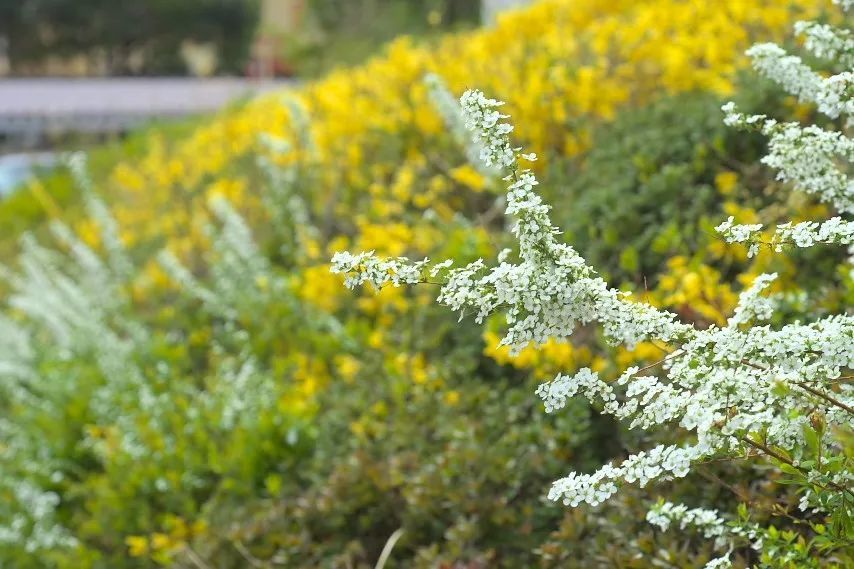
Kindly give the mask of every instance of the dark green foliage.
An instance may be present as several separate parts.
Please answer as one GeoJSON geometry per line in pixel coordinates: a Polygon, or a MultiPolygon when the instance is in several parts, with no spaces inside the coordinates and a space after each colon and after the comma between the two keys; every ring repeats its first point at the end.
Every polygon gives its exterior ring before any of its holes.
{"type": "Polygon", "coordinates": [[[260,3],[256,0],[147,0],[132,2],[109,0],[1,0],[0,5],[0,36],[8,37],[10,57],[13,67],[40,61],[47,56],[93,55],[97,52],[106,53],[109,75],[133,73],[148,74],[172,74],[186,71],[180,56],[180,44],[185,40],[212,42],[217,46],[221,72],[241,72],[257,25],[260,3]],[[129,55],[140,49],[145,57],[141,70],[132,68],[129,55]]]}
{"type": "MultiPolygon", "coordinates": [[[[748,196],[739,195],[739,200],[760,194],[769,183],[768,173],[755,166],[765,147],[763,138],[737,132],[723,125],[720,107],[725,99],[711,94],[689,93],[660,100],[647,107],[624,111],[613,122],[595,128],[591,149],[580,162],[569,165],[548,183],[554,194],[549,196],[556,209],[556,223],[566,230],[568,238],[591,263],[613,280],[639,282],[660,272],[666,259],[675,254],[691,255],[702,248],[709,238],[706,220],[718,221],[726,218],[721,206],[725,200],[715,188],[715,175],[727,169],[739,174],[748,196]]],[[[752,79],[750,84],[739,88],[740,107],[751,111],[760,107],[765,112],[780,108],[783,99],[765,84],[752,79]]]]}
{"type": "Polygon", "coordinates": [[[334,67],[356,64],[377,52],[383,44],[401,35],[412,35],[420,37],[430,37],[438,32],[478,25],[480,18],[480,0],[307,0],[317,33],[297,33],[286,39],[285,56],[288,63],[294,66],[299,76],[316,77],[334,67]]]}
{"type": "MultiPolygon", "coordinates": [[[[590,467],[600,458],[589,442],[589,411],[580,402],[555,419],[543,414],[538,403],[530,397],[533,385],[515,378],[486,383],[470,378],[449,378],[449,387],[460,391],[460,402],[450,407],[439,393],[411,384],[407,378],[389,379],[379,384],[367,380],[368,373],[359,383],[325,395],[317,421],[318,438],[315,454],[300,474],[306,484],[289,486],[282,495],[258,505],[253,520],[240,529],[237,536],[261,558],[272,554],[271,543],[285,542],[279,554],[291,567],[373,567],[387,539],[400,527],[404,532],[387,567],[434,567],[438,563],[468,562],[493,567],[531,566],[536,563],[536,549],[564,515],[561,506],[542,502],[550,481],[570,463],[590,467]],[[364,426],[355,433],[350,427],[355,421],[364,426]]],[[[232,546],[225,544],[219,554],[227,555],[232,546]]]]}
{"type": "Polygon", "coordinates": [[[480,2],[467,0],[308,0],[309,6],[325,30],[338,31],[349,28],[366,27],[376,28],[390,16],[407,18],[414,28],[422,28],[428,25],[428,16],[431,11],[439,14],[445,23],[452,24],[463,22],[476,23],[480,13],[480,2]]]}

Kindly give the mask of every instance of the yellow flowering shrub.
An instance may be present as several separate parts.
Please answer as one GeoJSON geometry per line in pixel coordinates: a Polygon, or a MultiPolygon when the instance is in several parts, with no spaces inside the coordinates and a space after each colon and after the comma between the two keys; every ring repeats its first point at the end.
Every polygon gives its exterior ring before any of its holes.
{"type": "MultiPolygon", "coordinates": [[[[662,94],[698,90],[729,94],[737,70],[747,62],[742,54],[754,36],[778,39],[794,19],[813,17],[819,9],[814,1],[752,2],[725,0],[712,4],[696,0],[616,1],[612,2],[545,0],[524,11],[505,14],[493,28],[447,37],[435,45],[419,46],[404,37],[389,46],[385,55],[354,69],[340,70],[291,93],[305,107],[314,144],[312,150],[300,149],[278,158],[281,162],[316,161],[321,179],[314,181],[315,209],[326,208],[343,220],[355,212],[383,223],[400,218],[408,201],[428,194],[431,203],[412,204],[420,210],[457,197],[459,190],[480,191],[486,183],[463,163],[443,164],[441,156],[424,155],[445,127],[430,103],[422,78],[429,72],[439,73],[455,93],[474,83],[508,103],[508,109],[518,124],[517,140],[541,155],[537,168],[548,168],[550,158],[577,153],[586,146],[586,136],[575,127],[583,117],[610,118],[625,105],[637,106],[662,94]],[[388,145],[389,134],[399,146],[388,145]]],[[[267,133],[286,137],[293,134],[288,107],[281,104],[282,93],[255,100],[240,110],[224,114],[175,145],[155,139],[149,155],[133,164],[118,164],[110,178],[116,215],[130,239],[159,239],[165,235],[200,246],[198,235],[178,235],[177,227],[193,226],[195,217],[204,215],[199,203],[214,192],[226,195],[243,211],[256,207],[246,181],[233,180],[226,172],[247,153],[258,151],[258,134],[267,133]]]]}
{"type": "MultiPolygon", "coordinates": [[[[172,248],[185,254],[207,247],[202,229],[208,218],[203,203],[212,195],[225,195],[250,219],[264,220],[263,207],[248,188],[254,183],[236,169],[247,154],[261,152],[258,135],[295,137],[289,106],[281,104],[283,96],[296,98],[310,120],[311,148],[296,147],[273,158],[281,164],[311,164],[320,175],[312,181],[313,212],[335,220],[326,229],[326,239],[334,240],[339,232],[354,236],[351,247],[391,255],[430,255],[439,230],[434,224],[413,221],[411,213],[431,209],[444,221],[480,202],[477,196],[490,182],[465,162],[443,163],[445,153],[430,155],[445,127],[429,100],[422,78],[431,71],[440,74],[454,93],[474,84],[506,102],[518,126],[518,142],[540,154],[536,169],[582,152],[590,142],[588,119],[611,120],[624,105],[639,106],[665,93],[700,90],[730,94],[737,70],[747,63],[742,53],[753,37],[779,38],[794,19],[813,17],[820,7],[808,0],[747,3],[735,0],[713,3],[675,0],[595,2],[589,1],[545,0],[528,9],[504,14],[493,28],[446,37],[435,45],[417,45],[405,37],[391,44],[385,54],[355,69],[339,70],[290,94],[273,94],[217,118],[177,144],[154,139],[149,155],[133,164],[118,164],[111,177],[111,199],[127,243],[169,240],[172,248]]],[[[312,270],[302,283],[305,294],[331,307],[335,295],[318,271],[312,270]]],[[[95,233],[82,222],[79,228],[93,239],[95,233]]]]}
{"type": "MultiPolygon", "coordinates": [[[[543,0],[524,10],[506,12],[494,26],[421,45],[402,37],[365,64],[283,92],[262,97],[208,119],[185,138],[151,135],[144,156],[115,164],[97,183],[118,229],[115,244],[105,240],[105,221],[73,216],[77,237],[106,258],[118,243],[135,265],[119,320],[129,321],[125,335],[151,331],[132,359],[158,405],[114,396],[123,420],[103,420],[90,408],[89,395],[107,383],[97,358],[43,363],[58,376],[87,387],[68,390],[68,425],[40,434],[75,470],[56,477],[39,473],[38,483],[63,498],[55,516],[78,540],[55,555],[59,567],[189,566],[204,558],[235,568],[283,558],[286,566],[372,566],[395,524],[412,533],[398,554],[416,566],[450,565],[464,559],[486,566],[531,566],[535,550],[562,514],[541,509],[534,487],[570,458],[581,461],[612,449],[614,442],[586,452],[580,445],[591,437],[618,438],[606,428],[592,435],[586,406],[553,424],[530,405],[531,382],[584,366],[598,370],[660,360],[661,347],[650,344],[613,352],[591,332],[581,331],[573,343],[551,343],[511,356],[494,328],[485,334],[430,307],[436,290],[391,288],[353,298],[328,271],[330,253],[344,249],[374,250],[383,256],[448,257],[465,262],[497,253],[507,243],[494,178],[467,160],[431,101],[424,75],[438,73],[455,94],[472,84],[507,102],[519,143],[538,152],[537,168],[559,216],[570,215],[586,199],[599,203],[581,221],[599,233],[568,237],[599,244],[616,278],[635,294],[692,320],[721,324],[731,312],[739,288],[775,260],[762,253],[748,264],[745,249],[703,234],[720,211],[744,224],[769,212],[735,205],[767,183],[720,159],[741,150],[738,144],[715,141],[685,144],[686,160],[617,151],[606,157],[616,168],[630,168],[629,185],[614,184],[616,201],[655,209],[687,179],[704,194],[687,215],[698,233],[690,237],[652,221],[647,250],[610,235],[622,221],[598,216],[604,199],[595,172],[582,189],[564,183],[582,177],[607,129],[658,101],[704,93],[703,105],[731,92],[746,61],[742,53],[754,38],[778,39],[794,20],[813,17],[822,9],[815,1],[543,0]],[[564,446],[543,452],[530,443],[542,429],[564,446]],[[519,535],[509,546],[484,527],[519,535]],[[683,240],[699,242],[701,253],[688,258],[683,240]],[[664,260],[650,267],[642,264],[650,250],[664,260]],[[228,265],[243,254],[248,267],[228,265]],[[479,495],[501,495],[485,506],[479,495]],[[247,388],[246,377],[265,390],[247,388]]],[[[14,405],[9,415],[40,428],[51,418],[14,405]]],[[[57,218],[62,210],[36,189],[35,198],[57,218]]],[[[35,567],[21,549],[12,547],[14,566],[35,567]]],[[[630,545],[611,557],[626,565],[638,554],[630,545]]],[[[589,561],[614,544],[598,543],[589,561]]],[[[666,138],[637,146],[667,146],[666,138]]]]}

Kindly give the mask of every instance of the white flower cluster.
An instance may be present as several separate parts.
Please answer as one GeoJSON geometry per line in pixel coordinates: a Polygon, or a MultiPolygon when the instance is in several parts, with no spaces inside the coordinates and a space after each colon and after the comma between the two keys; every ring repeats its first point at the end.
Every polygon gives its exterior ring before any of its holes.
{"type": "Polygon", "coordinates": [[[715,230],[723,236],[728,243],[743,243],[750,242],[750,247],[748,253],[748,257],[753,257],[758,251],[759,244],[757,240],[763,229],[762,224],[736,224],[733,216],[730,216],[727,220],[715,227],[715,230]]]}
{"type": "Polygon", "coordinates": [[[216,196],[209,200],[209,208],[220,223],[220,227],[208,226],[207,231],[212,243],[212,252],[208,257],[211,286],[204,286],[187,267],[169,250],[163,250],[158,254],[157,259],[164,271],[187,292],[201,301],[211,311],[228,319],[234,318],[237,313],[237,305],[252,299],[260,299],[266,297],[263,293],[272,283],[279,285],[271,272],[268,259],[259,251],[249,228],[242,217],[225,198],[216,196]],[[246,290],[256,290],[259,294],[247,295],[246,290]],[[261,287],[262,283],[266,283],[267,287],[261,287]]]}
{"type": "Polygon", "coordinates": [[[621,403],[612,385],[600,379],[597,373],[587,368],[582,368],[574,377],[560,374],[553,380],[540,385],[536,392],[544,402],[546,412],[550,413],[565,407],[568,399],[580,394],[590,401],[601,403],[603,413],[611,414],[622,420],[631,420],[629,428],[641,427],[645,429],[677,419],[681,410],[686,406],[689,393],[681,391],[653,376],[638,376],[639,369],[631,366],[614,382],[618,386],[627,386],[621,403]]]}
{"type": "Polygon", "coordinates": [[[775,239],[777,243],[790,243],[798,247],[805,248],[811,247],[816,244],[830,244],[849,245],[854,244],[854,221],[846,221],[837,216],[822,222],[807,221],[794,224],[789,223],[778,225],[775,239]]]}
{"type": "MultiPolygon", "coordinates": [[[[627,386],[620,404],[612,387],[586,368],[573,377],[561,376],[537,390],[549,410],[560,409],[568,398],[579,393],[604,405],[603,410],[642,428],[673,422],[697,434],[697,444],[689,447],[661,447],[629,457],[621,466],[607,465],[590,476],[574,473],[556,483],[549,495],[575,505],[581,502],[598,503],[615,492],[620,481],[645,483],[657,477],[684,476],[691,461],[741,446],[743,433],[765,431],[768,441],[788,447],[801,439],[804,420],[778,409],[819,405],[835,422],[847,419],[824,402],[794,391],[786,396],[777,395],[780,380],[796,385],[804,381],[818,390],[854,363],[854,323],[846,316],[831,317],[810,325],[793,324],[774,331],[766,326],[740,330],[738,324],[767,318],[772,305],[759,295],[774,275],[763,276],[745,295],[728,327],[702,330],[677,322],[674,315],[629,300],[598,277],[573,248],[556,240],[558,232],[548,217],[548,207],[535,192],[537,181],[530,171],[519,171],[514,162],[508,177],[507,212],[518,220],[512,230],[519,240],[519,264],[504,261],[489,270],[481,259],[465,267],[447,270],[438,301],[458,311],[473,308],[478,321],[499,309],[505,312],[509,327],[503,342],[515,349],[552,338],[563,339],[572,333],[577,323],[600,322],[610,340],[631,346],[647,338],[682,345],[663,360],[667,382],[650,377],[634,377],[636,370],[630,370],[618,380],[617,386],[627,386]]],[[[368,281],[376,285],[424,282],[428,260],[412,263],[404,258],[381,260],[368,253],[338,253],[333,260],[333,270],[347,274],[347,285],[353,287],[368,281]]],[[[499,157],[512,147],[498,116],[483,119],[498,104],[478,94],[467,93],[463,98],[474,117],[470,126],[488,130],[477,138],[491,142],[485,152],[499,157]]],[[[847,391],[841,399],[851,401],[853,395],[847,391]]]]}
{"type": "Polygon", "coordinates": [[[0,376],[23,381],[32,380],[34,373],[32,366],[34,351],[30,335],[11,319],[5,316],[0,316],[0,376]]]}
{"type": "Polygon", "coordinates": [[[717,547],[723,547],[726,543],[726,539],[730,531],[724,519],[714,510],[699,508],[689,509],[686,505],[662,501],[657,504],[648,511],[647,521],[666,532],[672,525],[678,524],[680,530],[685,530],[690,528],[700,531],[706,538],[715,540],[717,547]]]}
{"type": "Polygon", "coordinates": [[[854,65],[854,35],[850,30],[835,28],[829,25],[810,21],[800,21],[795,23],[795,32],[805,38],[805,47],[817,57],[835,62],[845,69],[851,69],[854,65]]]}
{"type": "MultiPolygon", "coordinates": [[[[147,341],[147,330],[131,319],[123,318],[128,299],[128,285],[133,269],[119,236],[118,226],[91,186],[83,155],[72,155],[67,161],[82,193],[87,211],[98,227],[106,256],[106,261],[62,223],[52,222],[50,229],[67,254],[44,247],[30,234],[21,238],[22,251],[15,269],[0,266],[0,276],[8,286],[9,294],[3,299],[8,314],[0,317],[0,392],[9,405],[36,408],[41,412],[61,416],[71,393],[77,389],[77,375],[62,367],[78,358],[86,361],[108,381],[93,390],[90,399],[92,420],[101,425],[118,421],[117,397],[138,398],[145,388],[140,367],[132,358],[134,344],[147,341]]],[[[62,476],[61,468],[37,432],[29,431],[4,419],[0,423],[2,471],[0,475],[0,491],[8,498],[0,507],[0,544],[10,543],[21,544],[29,552],[74,546],[76,541],[54,516],[60,497],[34,481],[53,480],[62,476]]]]}
{"type": "Polygon", "coordinates": [[[214,247],[219,249],[221,254],[233,254],[241,263],[254,272],[260,272],[266,270],[267,259],[260,254],[252,236],[251,231],[243,218],[224,197],[217,196],[209,199],[209,206],[211,210],[222,224],[222,231],[218,236],[222,243],[218,248],[215,242],[214,247]]]}
{"type": "Polygon", "coordinates": [[[445,124],[452,134],[457,143],[463,145],[468,162],[481,174],[488,177],[496,176],[499,172],[497,168],[487,165],[481,157],[483,147],[479,142],[472,140],[471,132],[467,129],[459,101],[450,91],[442,78],[434,73],[430,73],[425,76],[424,80],[431,102],[442,118],[445,124]]]}
{"type": "Polygon", "coordinates": [[[201,284],[192,273],[189,269],[187,269],[174,253],[168,250],[164,249],[157,254],[157,260],[161,267],[171,279],[181,286],[181,288],[211,308],[215,307],[219,311],[224,311],[224,308],[220,308],[219,301],[216,294],[201,284]]]}
{"type": "Polygon", "coordinates": [[[726,221],[718,225],[715,230],[726,237],[728,242],[733,243],[738,243],[747,242],[754,238],[757,233],[761,232],[763,228],[762,224],[734,224],[734,216],[730,216],[726,221]]]}
{"type": "MultiPolygon", "coordinates": [[[[505,261],[488,270],[481,259],[467,266],[448,271],[438,301],[457,311],[474,307],[477,322],[499,309],[504,309],[510,327],[502,342],[517,351],[531,342],[542,343],[551,338],[565,338],[572,334],[577,325],[599,320],[612,341],[632,346],[651,337],[673,339],[689,331],[691,327],[676,322],[674,315],[661,312],[650,306],[627,301],[622,293],[607,286],[572,247],[555,240],[559,232],[548,216],[549,208],[535,190],[538,183],[532,172],[518,169],[517,155],[509,140],[510,125],[499,122],[504,116],[493,110],[501,104],[474,90],[462,96],[467,125],[475,131],[475,139],[484,143],[483,153],[490,164],[500,164],[509,169],[506,214],[517,218],[512,230],[519,242],[520,263],[514,264],[505,261]]],[[[428,260],[413,265],[405,258],[379,261],[370,253],[351,254],[339,252],[333,259],[333,272],[348,273],[346,285],[351,288],[367,281],[379,287],[386,283],[418,282],[428,260]]]]}
{"type": "Polygon", "coordinates": [[[848,70],[827,78],[821,76],[804,63],[800,57],[787,54],[782,48],[772,43],[756,44],[746,52],[752,58],[754,66],[758,71],[777,82],[790,93],[797,96],[801,102],[815,103],[821,112],[832,118],[854,113],[854,104],[849,95],[854,79],[854,75],[848,70]]]}
{"type": "MultiPolygon", "coordinates": [[[[664,531],[677,527],[682,531],[694,530],[713,542],[717,549],[727,549],[727,553],[706,563],[704,569],[727,567],[733,567],[729,556],[738,542],[746,542],[754,550],[761,551],[765,540],[766,532],[756,524],[748,521],[728,522],[715,510],[700,508],[689,508],[682,504],[676,504],[661,500],[649,510],[646,518],[648,522],[664,531]]],[[[789,562],[794,560],[791,550],[785,554],[789,562]]]]}
{"type": "MultiPolygon", "coordinates": [[[[95,253],[80,242],[74,242],[78,252],[70,259],[42,246],[30,235],[25,235],[21,241],[22,252],[18,272],[2,271],[12,290],[6,303],[30,322],[48,334],[58,357],[65,360],[76,354],[95,354],[97,363],[103,373],[117,380],[135,378],[137,369],[126,361],[131,345],[145,334],[131,323],[117,319],[116,315],[127,300],[118,277],[99,262],[94,262],[95,253]]],[[[17,326],[19,339],[34,334],[25,326],[17,326]]],[[[19,355],[15,356],[10,354],[7,361],[20,364],[25,360],[19,355]]],[[[13,390],[13,396],[27,397],[27,390],[13,390]]],[[[32,376],[36,381],[37,374],[21,371],[21,376],[32,376]]],[[[0,354],[0,361],[7,360],[7,354],[0,354]]]]}
{"type": "Polygon", "coordinates": [[[775,273],[771,274],[762,274],[757,277],[749,288],[740,294],[739,301],[732,317],[728,318],[728,326],[733,327],[753,321],[765,321],[771,318],[776,306],[775,302],[770,298],[761,296],[761,293],[779,276],[775,273]]]}
{"type": "Polygon", "coordinates": [[[428,258],[413,264],[406,256],[395,259],[380,259],[374,256],[374,251],[353,255],[346,252],[338,252],[332,257],[331,271],[336,274],[346,274],[345,284],[349,288],[354,288],[367,282],[373,284],[378,290],[390,282],[394,287],[403,284],[416,284],[424,281],[424,270],[429,263],[428,258]]]}
{"type": "Polygon", "coordinates": [[[310,152],[314,152],[316,147],[312,130],[312,123],[308,112],[303,102],[296,95],[290,94],[282,97],[282,104],[289,110],[290,126],[295,138],[295,143],[300,146],[303,150],[310,152]]]}
{"type": "Polygon", "coordinates": [[[742,128],[758,129],[769,137],[769,153],[762,159],[763,163],[776,170],[778,180],[792,183],[800,190],[815,195],[821,200],[831,204],[843,213],[854,213],[854,183],[837,164],[839,159],[850,162],[854,159],[854,141],[840,132],[827,131],[814,125],[803,127],[797,123],[779,123],[762,115],[747,116],[737,112],[734,103],[728,103],[722,107],[726,124],[742,128]]]}
{"type": "Polygon", "coordinates": [[[618,467],[608,463],[591,474],[572,472],[566,477],[554,482],[548,494],[549,499],[562,501],[564,505],[575,507],[582,503],[595,506],[605,501],[617,492],[620,484],[624,482],[644,487],[653,480],[684,477],[689,473],[691,464],[695,461],[709,454],[709,449],[702,446],[681,447],[665,445],[659,445],[647,451],[643,451],[629,456],[618,467]]]}
{"type": "MultiPolygon", "coordinates": [[[[807,221],[794,224],[790,222],[778,225],[769,244],[776,252],[781,252],[786,244],[801,248],[808,248],[818,244],[833,244],[849,246],[854,245],[854,222],[844,220],[840,217],[836,216],[823,222],[807,221]]],[[[762,224],[734,224],[734,219],[731,215],[728,220],[714,228],[730,243],[750,243],[748,257],[757,254],[760,245],[763,228],[762,224]]]]}
{"type": "Polygon", "coordinates": [[[451,131],[458,142],[463,142],[471,138],[469,131],[466,128],[458,99],[450,92],[443,79],[438,75],[434,73],[428,73],[424,78],[424,82],[427,89],[431,102],[436,110],[442,117],[446,125],[451,131]]]}
{"type": "Polygon", "coordinates": [[[495,110],[505,103],[487,98],[479,91],[475,90],[466,92],[460,100],[465,126],[472,134],[473,143],[481,145],[480,158],[488,167],[495,166],[502,170],[514,168],[517,162],[516,151],[511,145],[508,136],[513,129],[512,125],[500,121],[508,117],[495,110]]]}
{"type": "MultiPolygon", "coordinates": [[[[260,368],[246,348],[251,339],[240,323],[269,318],[264,302],[292,293],[253,239],[247,223],[224,198],[211,199],[210,249],[200,260],[208,262],[204,277],[198,277],[168,251],[158,257],[185,295],[202,299],[204,309],[211,309],[210,370],[203,381],[175,382],[175,377],[186,372],[157,359],[162,341],[177,346],[186,341],[183,332],[170,324],[159,329],[130,301],[132,286],[150,277],[133,264],[120,237],[120,228],[92,187],[83,155],[72,155],[69,162],[88,213],[100,232],[99,248],[90,247],[66,225],[56,221],[49,226],[59,247],[48,248],[31,235],[24,235],[16,266],[0,266],[4,292],[0,320],[0,394],[11,417],[0,418],[0,550],[11,544],[33,553],[35,559],[51,557],[49,550],[77,545],[74,536],[62,524],[61,505],[70,487],[62,481],[78,476],[65,455],[54,456],[60,442],[45,440],[51,434],[49,417],[67,416],[69,401],[86,402],[79,415],[91,424],[115,428],[118,446],[94,434],[81,433],[79,449],[93,450],[95,457],[122,452],[141,461],[163,456],[181,436],[193,435],[200,424],[227,431],[257,422],[258,412],[278,406],[281,376],[260,368]],[[151,432],[162,434],[157,446],[153,449],[151,432]],[[185,396],[195,404],[178,411],[185,396]],[[176,411],[188,422],[181,421],[176,433],[176,411]]],[[[321,326],[335,333],[342,328],[331,316],[312,313],[293,298],[292,307],[307,316],[308,326],[321,326]]],[[[190,485],[201,483],[197,472],[188,472],[180,483],[190,485]]],[[[154,482],[157,491],[167,490],[172,483],[163,478],[154,482]]],[[[300,225],[301,221],[291,215],[283,223],[300,225]]],[[[262,194],[266,204],[275,197],[262,194]]]]}
{"type": "Polygon", "coordinates": [[[716,558],[708,562],[704,565],[704,569],[728,569],[732,567],[732,563],[728,555],[722,557],[716,558]]]}
{"type": "MultiPolygon", "coordinates": [[[[0,545],[22,545],[28,553],[46,552],[56,548],[74,548],[78,542],[66,529],[56,523],[56,511],[60,501],[58,496],[52,492],[46,492],[26,481],[12,480],[4,480],[0,477],[0,489],[6,490],[14,501],[27,511],[29,515],[16,514],[0,523],[0,545]]],[[[9,499],[8,495],[4,501],[9,499]]]]}
{"type": "MultiPolygon", "coordinates": [[[[727,326],[701,329],[681,322],[672,314],[635,301],[607,285],[572,247],[558,240],[559,230],[549,219],[549,207],[535,190],[538,183],[533,173],[518,166],[518,151],[508,138],[513,129],[496,109],[503,104],[470,90],[461,99],[465,122],[483,148],[484,161],[500,166],[507,174],[506,214],[516,220],[512,230],[518,241],[518,262],[512,264],[505,253],[491,268],[482,259],[461,268],[449,268],[447,262],[428,270],[428,259],[414,263],[405,258],[382,260],[369,253],[336,253],[332,270],[346,275],[346,286],[415,284],[438,275],[444,280],[437,301],[461,313],[470,309],[478,322],[498,310],[505,314],[509,328],[501,342],[515,351],[532,342],[539,344],[551,339],[566,340],[579,324],[599,322],[608,340],[631,347],[643,340],[659,341],[663,350],[660,376],[639,376],[640,369],[632,368],[611,383],[586,367],[573,376],[560,375],[536,390],[549,412],[563,408],[571,396],[582,395],[634,428],[649,429],[658,425],[676,425],[693,434],[694,442],[683,446],[663,445],[633,454],[618,464],[607,464],[592,474],[572,473],[554,483],[548,497],[573,506],[583,503],[597,505],[612,496],[623,483],[647,484],[654,480],[685,476],[695,461],[718,455],[743,456],[746,450],[780,458],[773,447],[787,449],[789,466],[796,469],[806,457],[805,431],[811,415],[820,414],[827,425],[848,425],[854,415],[854,389],[850,383],[836,381],[854,366],[854,316],[838,313],[807,324],[798,322],[774,328],[767,324],[777,304],[763,295],[777,275],[761,275],[743,294],[727,326]]],[[[846,136],[817,128],[776,122],[764,116],[741,116],[731,104],[724,107],[727,124],[759,129],[770,137],[770,152],[763,162],[778,170],[778,177],[822,198],[844,212],[854,212],[854,186],[834,160],[854,157],[854,144],[846,136]]],[[[758,68],[779,80],[809,101],[824,81],[773,45],[751,49],[758,68]]],[[[825,509],[852,507],[844,497],[851,473],[833,474],[810,470],[814,483],[846,489],[809,505],[825,509]]],[[[780,233],[806,244],[808,232],[843,242],[849,238],[850,224],[839,219],[826,222],[829,226],[802,225],[795,233],[783,226],[780,233]]],[[[751,242],[757,238],[762,225],[736,225],[732,217],[717,227],[730,241],[751,242]]],[[[819,442],[827,454],[835,451],[830,429],[819,442]]],[[[697,522],[712,520],[698,511],[689,517],[697,522]]],[[[729,560],[722,557],[710,566],[725,567],[729,560]]],[[[840,101],[840,109],[849,109],[850,97],[840,101]]]]}
{"type": "MultiPolygon", "coordinates": [[[[316,238],[318,233],[316,228],[311,222],[309,208],[299,191],[301,179],[299,163],[290,163],[285,166],[279,164],[277,158],[287,155],[296,149],[289,140],[267,133],[259,135],[259,142],[266,152],[257,158],[258,165],[267,176],[267,188],[260,194],[266,211],[270,213],[271,223],[275,231],[280,234],[282,243],[279,251],[288,254],[305,249],[309,241],[316,238]]],[[[304,152],[305,156],[312,157],[315,146],[308,125],[308,118],[302,115],[303,108],[295,102],[290,104],[292,123],[297,132],[294,136],[304,152]]]]}
{"type": "Polygon", "coordinates": [[[593,401],[600,400],[607,405],[613,403],[616,399],[612,388],[599,378],[598,374],[587,368],[582,368],[577,374],[571,377],[561,374],[551,381],[540,385],[535,393],[543,400],[546,412],[550,413],[564,408],[568,400],[580,392],[593,401]]]}
{"type": "Polygon", "coordinates": [[[121,240],[118,224],[104,203],[97,196],[87,168],[87,157],[85,153],[77,152],[67,156],[65,161],[78,187],[83,194],[85,206],[88,214],[98,227],[103,245],[106,250],[113,270],[119,275],[126,277],[132,272],[132,265],[126,253],[124,245],[121,240]]]}

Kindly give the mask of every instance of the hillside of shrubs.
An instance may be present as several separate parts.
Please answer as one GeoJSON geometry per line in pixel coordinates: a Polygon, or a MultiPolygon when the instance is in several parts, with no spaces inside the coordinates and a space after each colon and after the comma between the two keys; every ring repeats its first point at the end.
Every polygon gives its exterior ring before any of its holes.
{"type": "MultiPolygon", "coordinates": [[[[831,207],[789,187],[758,161],[768,151],[765,136],[725,127],[720,105],[733,99],[742,111],[822,122],[816,111],[752,72],[745,50],[759,40],[797,47],[790,30],[798,19],[838,22],[842,17],[830,1],[544,0],[503,15],[495,26],[423,43],[400,37],[373,60],[211,117],[188,132],[152,131],[131,158],[92,164],[80,153],[66,159],[75,190],[56,198],[49,183],[37,184],[0,204],[0,219],[27,219],[27,228],[10,223],[0,240],[0,567],[81,569],[298,567],[363,568],[703,568],[715,555],[711,542],[691,532],[662,532],[645,518],[659,498],[730,512],[747,503],[754,522],[779,529],[780,542],[799,543],[798,492],[768,460],[711,460],[686,477],[626,490],[600,506],[571,508],[545,499],[551,482],[570,470],[587,471],[657,443],[679,441],[681,431],[631,431],[582,399],[557,414],[546,414],[534,391],[544,380],[585,367],[613,376],[661,360],[661,347],[652,342],[614,348],[592,325],[579,328],[570,343],[550,342],[514,353],[499,342],[507,324],[495,317],[482,325],[435,305],[436,286],[349,292],[329,267],[333,253],[345,250],[466,262],[493,257],[515,242],[506,219],[503,175],[471,158],[470,144],[444,113],[449,99],[474,86],[503,101],[516,126],[512,140],[539,157],[531,165],[563,236],[615,285],[700,327],[727,324],[742,290],[762,272],[779,273],[774,290],[785,295],[793,315],[809,293],[815,315],[837,312],[854,304],[854,284],[844,248],[821,248],[784,256],[723,240],[713,229],[731,215],[739,224],[829,217],[831,207]]],[[[852,551],[835,550],[812,565],[774,565],[746,546],[732,552],[732,567],[846,567],[852,551]]]]}

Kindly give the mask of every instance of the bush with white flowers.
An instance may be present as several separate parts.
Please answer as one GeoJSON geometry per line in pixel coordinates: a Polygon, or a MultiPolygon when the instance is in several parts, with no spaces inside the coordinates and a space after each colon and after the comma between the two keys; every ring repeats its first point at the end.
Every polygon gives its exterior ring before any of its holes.
{"type": "MultiPolygon", "coordinates": [[[[723,549],[706,567],[730,566],[728,549],[749,545],[757,550],[761,566],[843,566],[849,558],[854,536],[854,466],[851,425],[854,420],[854,315],[845,312],[772,326],[776,299],[764,294],[777,275],[762,274],[741,295],[739,305],[726,325],[701,329],[609,286],[572,246],[563,242],[549,215],[550,208],[536,191],[537,178],[523,163],[536,159],[511,143],[512,126],[500,110],[502,104],[473,89],[460,99],[463,117],[484,164],[501,169],[507,182],[506,207],[519,248],[513,256],[504,253],[494,266],[480,260],[462,267],[399,258],[381,259],[370,253],[337,253],[333,259],[333,271],[345,274],[349,288],[369,282],[376,287],[439,282],[438,302],[480,321],[497,311],[505,314],[508,327],[502,342],[515,350],[554,339],[566,342],[579,326],[598,322],[607,340],[630,348],[641,342],[655,342],[663,351],[659,363],[643,369],[632,367],[616,378],[604,378],[586,367],[573,376],[560,375],[537,390],[549,413],[563,408],[569,398],[580,394],[634,429],[672,428],[692,433],[685,443],[655,446],[589,473],[573,472],[553,483],[548,498],[572,506],[601,504],[627,484],[643,485],[687,475],[697,462],[722,458],[758,457],[769,461],[802,493],[797,516],[805,531],[797,537],[752,524],[749,509],[728,520],[725,514],[662,503],[653,508],[648,519],[660,527],[693,526],[723,549]]],[[[854,141],[841,131],[741,114],[730,104],[723,106],[727,125],[760,131],[769,138],[769,152],[762,162],[777,171],[779,179],[825,202],[840,214],[832,219],[780,225],[771,244],[780,253],[786,245],[852,244],[852,222],[843,217],[854,212],[854,182],[845,171],[854,155],[854,141]]],[[[854,115],[854,75],[848,70],[854,56],[854,42],[849,31],[815,23],[797,24],[814,56],[829,57],[847,69],[829,76],[814,71],[799,58],[772,44],[757,45],[748,51],[757,70],[806,103],[812,103],[832,121],[854,115]]],[[[731,218],[717,228],[726,240],[762,247],[762,225],[736,225],[731,218]]]]}

